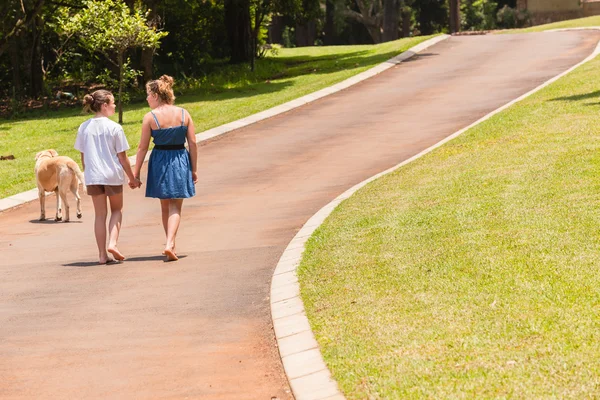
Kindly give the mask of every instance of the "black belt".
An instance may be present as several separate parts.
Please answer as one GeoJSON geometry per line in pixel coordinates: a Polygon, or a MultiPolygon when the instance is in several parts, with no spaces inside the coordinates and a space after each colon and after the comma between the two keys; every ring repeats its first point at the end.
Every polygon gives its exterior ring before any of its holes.
{"type": "Polygon", "coordinates": [[[155,144],[154,149],[163,150],[178,150],[185,149],[185,145],[184,144],[180,144],[178,145],[156,145],[155,144]]]}

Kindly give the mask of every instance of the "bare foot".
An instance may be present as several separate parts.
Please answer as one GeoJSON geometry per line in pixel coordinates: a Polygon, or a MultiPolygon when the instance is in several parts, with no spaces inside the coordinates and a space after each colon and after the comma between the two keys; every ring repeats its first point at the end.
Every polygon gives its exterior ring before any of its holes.
{"type": "Polygon", "coordinates": [[[98,264],[99,263],[101,265],[107,265],[117,263],[117,261],[109,258],[110,259],[103,260],[99,260],[98,264]]]}
{"type": "MultiPolygon", "coordinates": [[[[176,256],[176,250],[174,245],[171,251],[172,251],[172,254],[173,252],[176,256]]],[[[165,255],[166,255],[165,251],[163,250],[164,251],[160,254],[165,255]]]]}
{"type": "Polygon", "coordinates": [[[107,251],[113,255],[115,259],[120,261],[125,260],[125,256],[122,254],[120,252],[117,248],[118,247],[111,247],[113,248],[108,248],[107,251]]]}
{"type": "Polygon", "coordinates": [[[177,255],[175,253],[172,249],[165,249],[163,253],[167,258],[167,261],[177,261],[178,259],[177,255]]]}

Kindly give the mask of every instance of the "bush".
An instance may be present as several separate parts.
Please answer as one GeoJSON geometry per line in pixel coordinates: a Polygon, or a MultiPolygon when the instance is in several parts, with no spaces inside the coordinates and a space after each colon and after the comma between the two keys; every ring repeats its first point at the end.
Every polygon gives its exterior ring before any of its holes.
{"type": "Polygon", "coordinates": [[[492,0],[467,0],[461,3],[461,24],[464,30],[487,30],[494,29],[496,25],[496,15],[497,3],[492,0]]]}
{"type": "Polygon", "coordinates": [[[506,5],[498,11],[497,16],[497,22],[499,27],[506,29],[521,28],[530,25],[530,13],[526,10],[517,10],[506,5]]]}

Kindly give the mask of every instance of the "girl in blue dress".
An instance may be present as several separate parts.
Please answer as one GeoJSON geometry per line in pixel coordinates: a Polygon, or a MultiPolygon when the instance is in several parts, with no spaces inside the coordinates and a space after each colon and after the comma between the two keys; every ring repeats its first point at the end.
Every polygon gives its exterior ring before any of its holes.
{"type": "Polygon", "coordinates": [[[166,244],[163,253],[170,262],[178,259],[175,249],[176,235],[180,224],[183,199],[195,196],[195,183],[197,183],[197,147],[193,122],[191,117],[186,110],[174,105],[175,97],[172,88],[174,81],[172,77],[163,74],[159,79],[148,82],[146,86],[148,104],[152,110],[144,116],[141,137],[136,158],[134,177],[139,180],[142,166],[152,137],[154,145],[148,164],[148,173],[146,187],[146,197],[159,198],[161,206],[162,221],[166,237],[166,244]],[[186,140],[190,152],[185,147],[186,140]]]}

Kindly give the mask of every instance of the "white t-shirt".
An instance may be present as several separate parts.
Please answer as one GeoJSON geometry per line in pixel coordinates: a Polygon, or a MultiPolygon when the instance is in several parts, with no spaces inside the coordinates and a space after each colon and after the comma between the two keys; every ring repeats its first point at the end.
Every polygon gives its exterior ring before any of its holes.
{"type": "Polygon", "coordinates": [[[117,154],[130,148],[121,125],[105,117],[91,118],[80,125],[74,147],[83,154],[85,167],[84,174],[86,185],[107,185],[116,186],[124,184],[124,172],[119,160],[117,154]]]}

